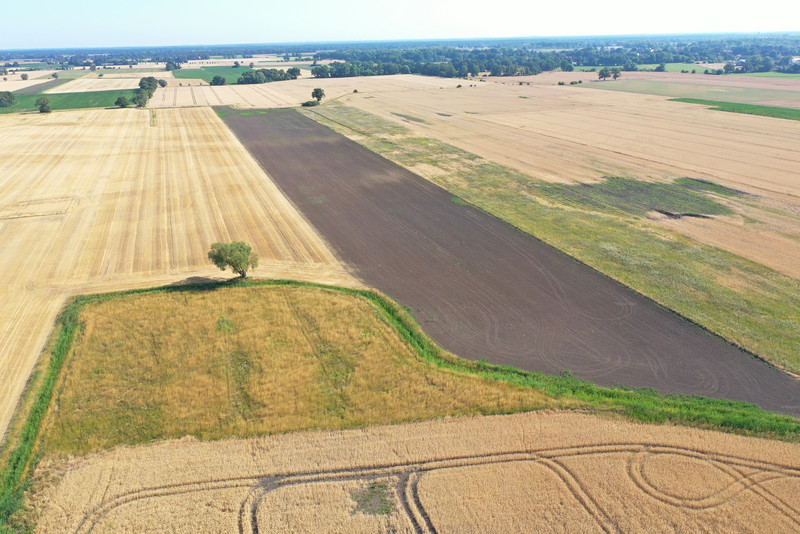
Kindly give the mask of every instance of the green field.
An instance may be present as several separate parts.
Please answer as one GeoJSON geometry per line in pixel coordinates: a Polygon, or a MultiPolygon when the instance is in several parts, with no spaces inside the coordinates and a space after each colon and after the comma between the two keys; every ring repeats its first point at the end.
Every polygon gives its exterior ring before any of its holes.
{"type": "MultiPolygon", "coordinates": [[[[698,243],[679,234],[666,231],[650,223],[641,210],[656,207],[652,202],[679,193],[682,200],[666,211],[719,213],[722,208],[712,198],[697,195],[704,190],[714,191],[719,185],[675,183],[654,188],[630,178],[612,178],[600,185],[584,186],[561,185],[544,182],[433,139],[417,137],[397,124],[337,103],[302,112],[406,168],[414,170],[461,198],[561,250],[740,346],[786,369],[800,373],[800,281],[725,251],[698,243]],[[619,190],[635,193],[629,199],[611,200],[619,190]]],[[[731,196],[730,201],[749,201],[731,196]]]]}
{"type": "Polygon", "coordinates": [[[624,72],[622,78],[612,82],[582,84],[581,87],[596,89],[666,96],[676,98],[691,98],[705,100],[731,102],[749,104],[765,101],[780,101],[800,104],[800,92],[790,91],[748,88],[654,81],[640,80],[625,80],[624,72]]]}
{"type": "Polygon", "coordinates": [[[7,113],[39,111],[35,103],[37,99],[43,96],[49,99],[53,111],[71,109],[106,107],[114,107],[116,99],[120,96],[126,96],[131,102],[136,94],[133,90],[115,90],[111,91],[105,91],[74,93],[48,94],[21,95],[15,94],[16,103],[9,107],[0,107],[0,114],[7,113]]]}
{"type": "Polygon", "coordinates": [[[673,99],[672,101],[709,106],[713,110],[756,115],[777,118],[792,120],[800,120],[800,109],[796,108],[788,108],[747,104],[705,100],[688,98],[673,99]]]}
{"type": "Polygon", "coordinates": [[[181,69],[172,71],[174,77],[178,79],[201,79],[208,83],[212,81],[213,77],[218,75],[226,78],[226,84],[235,84],[238,78],[245,72],[253,70],[246,66],[249,63],[245,61],[242,66],[236,68],[229,66],[213,66],[196,69],[181,69]]]}

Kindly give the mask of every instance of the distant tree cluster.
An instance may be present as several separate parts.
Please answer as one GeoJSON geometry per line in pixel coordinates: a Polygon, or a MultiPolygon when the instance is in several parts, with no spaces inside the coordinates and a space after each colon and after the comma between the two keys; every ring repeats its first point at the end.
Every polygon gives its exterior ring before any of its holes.
{"type": "Polygon", "coordinates": [[[292,73],[283,70],[271,69],[262,69],[247,71],[240,76],[237,81],[238,84],[259,84],[273,82],[277,81],[292,80],[296,79],[299,74],[299,69],[295,68],[293,69],[289,69],[292,73]]]}
{"type": "Polygon", "coordinates": [[[227,81],[225,77],[219,75],[215,75],[212,79],[210,83],[210,85],[214,86],[218,86],[225,85],[227,81]]]}
{"type": "Polygon", "coordinates": [[[166,62],[165,70],[168,71],[178,70],[182,68],[180,62],[171,59],[166,62]]]}
{"type": "MultiPolygon", "coordinates": [[[[133,104],[140,108],[146,107],[150,98],[151,98],[159,85],[158,81],[154,76],[149,76],[140,79],[139,86],[133,99],[133,104]]],[[[120,106],[118,98],[118,104],[120,106]]],[[[119,107],[125,107],[124,105],[119,107]]]]}

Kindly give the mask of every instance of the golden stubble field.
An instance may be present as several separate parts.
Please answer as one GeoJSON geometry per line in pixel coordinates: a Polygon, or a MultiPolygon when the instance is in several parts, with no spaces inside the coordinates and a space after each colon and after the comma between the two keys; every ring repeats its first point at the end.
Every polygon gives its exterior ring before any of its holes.
{"type": "Polygon", "coordinates": [[[797,445],[685,428],[637,424],[576,413],[540,412],[523,414],[440,420],[413,424],[331,432],[308,432],[248,439],[203,442],[187,439],[112,451],[43,466],[39,476],[59,482],[40,494],[40,532],[196,532],[200,531],[255,532],[549,532],[788,532],[800,529],[800,458],[797,445]]]}
{"type": "Polygon", "coordinates": [[[208,108],[169,110],[92,110],[0,116],[0,274],[4,281],[4,297],[0,303],[0,434],[4,435],[19,398],[63,303],[69,295],[172,283],[199,278],[232,277],[230,272],[223,274],[207,260],[207,250],[213,241],[243,240],[249,242],[262,259],[256,275],[308,280],[350,286],[357,285],[323,242],[214,113],[208,108]]]}

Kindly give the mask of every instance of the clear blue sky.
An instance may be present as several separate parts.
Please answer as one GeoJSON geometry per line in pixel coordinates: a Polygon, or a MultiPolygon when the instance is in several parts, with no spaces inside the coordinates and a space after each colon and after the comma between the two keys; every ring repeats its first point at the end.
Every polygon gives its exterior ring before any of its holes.
{"type": "Polygon", "coordinates": [[[726,0],[670,0],[659,2],[645,2],[641,0],[552,0],[544,3],[531,0],[483,0],[479,2],[448,0],[346,0],[338,2],[317,0],[276,1],[272,0],[236,0],[220,1],[198,0],[137,0],[133,2],[117,2],[105,0],[41,0],[30,3],[4,0],[0,12],[0,49],[114,46],[130,46],[371,40],[631,34],[800,31],[800,0],[764,0],[737,4],[726,0]]]}

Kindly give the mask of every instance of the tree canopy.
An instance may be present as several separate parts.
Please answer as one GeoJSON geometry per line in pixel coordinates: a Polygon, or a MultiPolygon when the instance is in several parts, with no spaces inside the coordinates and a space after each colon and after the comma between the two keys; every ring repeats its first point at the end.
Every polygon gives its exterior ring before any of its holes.
{"type": "Polygon", "coordinates": [[[45,97],[41,97],[36,100],[36,105],[39,109],[40,113],[49,113],[53,110],[49,102],[49,98],[45,97]]]}
{"type": "Polygon", "coordinates": [[[247,270],[258,267],[258,256],[247,243],[239,241],[228,243],[217,242],[212,244],[207,256],[219,269],[224,271],[229,266],[232,271],[240,275],[241,278],[246,278],[247,270]]]}
{"type": "Polygon", "coordinates": [[[314,88],[311,94],[312,98],[315,98],[319,103],[321,100],[325,95],[324,89],[320,88],[314,88]]]}
{"type": "Polygon", "coordinates": [[[130,102],[127,97],[123,96],[121,96],[116,99],[115,104],[117,106],[124,108],[128,107],[130,104],[130,102]]]}
{"type": "Polygon", "coordinates": [[[212,79],[210,83],[210,85],[215,86],[225,85],[226,83],[226,78],[222,76],[218,75],[215,75],[212,79]]]}
{"type": "Polygon", "coordinates": [[[7,107],[12,106],[15,102],[15,97],[13,93],[9,91],[0,91],[0,107],[7,107]]]}

